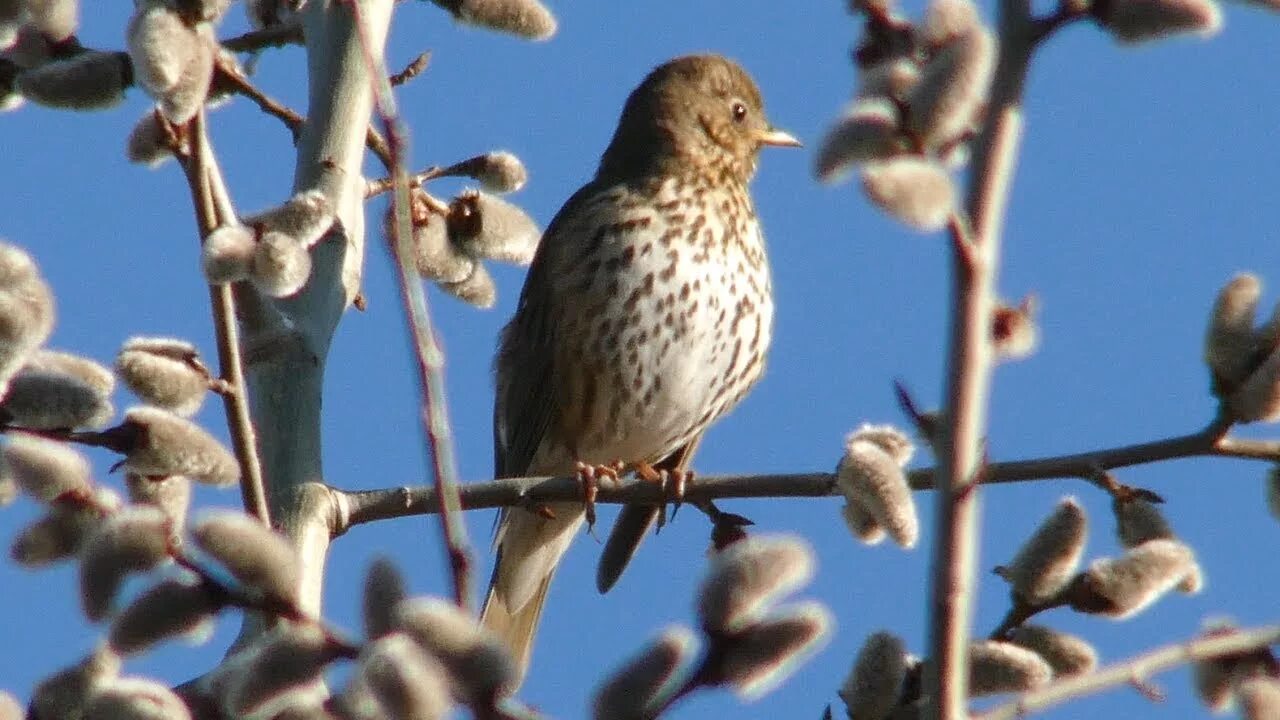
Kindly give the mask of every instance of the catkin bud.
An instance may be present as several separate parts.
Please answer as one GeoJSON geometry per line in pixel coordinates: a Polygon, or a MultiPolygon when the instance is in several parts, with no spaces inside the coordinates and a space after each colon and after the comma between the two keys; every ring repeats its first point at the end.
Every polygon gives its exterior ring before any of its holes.
{"type": "Polygon", "coordinates": [[[369,639],[376,639],[395,630],[395,612],[398,605],[406,596],[404,582],[394,563],[387,558],[378,557],[370,566],[365,578],[362,607],[365,633],[369,639]]]}
{"type": "Polygon", "coordinates": [[[863,190],[871,201],[894,218],[918,230],[929,232],[938,230],[945,226],[955,206],[955,189],[946,169],[935,161],[926,158],[905,156],[865,165],[862,174],[863,190]]]}
{"type": "Polygon", "coordinates": [[[595,693],[593,704],[593,719],[598,720],[639,720],[654,716],[655,702],[661,698],[662,694],[690,665],[697,650],[698,642],[693,633],[684,627],[674,626],[667,629],[652,643],[609,676],[595,693]]]}
{"type": "Polygon", "coordinates": [[[1070,607],[1081,612],[1122,619],[1136,614],[1183,581],[1195,567],[1193,553],[1184,545],[1174,540],[1152,540],[1130,550],[1120,558],[1107,558],[1096,561],[1075,582],[1070,595],[1070,607]]]}
{"type": "Polygon", "coordinates": [[[280,298],[294,295],[305,286],[311,274],[312,260],[308,249],[292,237],[278,232],[266,232],[256,245],[250,271],[250,279],[256,288],[269,296],[280,298]]]}
{"type": "Polygon", "coordinates": [[[1084,549],[1087,531],[1087,521],[1083,510],[1074,498],[1065,498],[1024,544],[1008,567],[997,568],[997,573],[1010,582],[1013,593],[1033,605],[1046,602],[1065,586],[1074,574],[1084,549]]]}
{"type": "Polygon", "coordinates": [[[162,125],[157,113],[153,110],[145,113],[135,124],[126,141],[125,156],[129,162],[153,168],[158,166],[173,157],[173,151],[170,145],[171,138],[162,125]]]}
{"type": "Polygon", "coordinates": [[[818,602],[798,604],[774,617],[765,619],[745,629],[738,635],[728,640],[718,666],[709,670],[712,682],[730,686],[743,700],[753,700],[766,694],[797,669],[802,656],[813,650],[827,635],[833,622],[829,611],[818,602]]]}
{"type": "Polygon", "coordinates": [[[523,164],[517,156],[507,151],[496,151],[467,159],[441,171],[441,175],[452,176],[467,176],[479,181],[485,189],[497,193],[505,193],[517,191],[523,187],[527,181],[527,172],[523,164]]]}
{"type": "Polygon", "coordinates": [[[53,42],[62,42],[74,34],[78,26],[78,0],[26,0],[25,7],[31,24],[53,42]]]}
{"type": "Polygon", "coordinates": [[[151,477],[127,472],[125,478],[128,497],[134,503],[153,506],[159,508],[169,520],[174,532],[179,532],[185,520],[185,516],[191,500],[192,484],[186,477],[179,476],[151,477]]]}
{"type": "MultiPolygon", "coordinates": [[[[1115,497],[1112,504],[1117,523],[1117,534],[1120,541],[1127,548],[1136,547],[1149,540],[1160,539],[1177,540],[1176,535],[1155,504],[1141,497],[1123,499],[1115,497]]],[[[1180,591],[1191,593],[1198,592],[1204,582],[1198,564],[1179,586],[1180,591]]]]}
{"type": "Polygon", "coordinates": [[[905,139],[901,132],[897,108],[885,97],[865,97],[854,101],[824,137],[815,159],[815,177],[824,182],[835,182],[840,180],[858,164],[889,158],[905,151],[905,139]]]}
{"type": "Polygon", "coordinates": [[[85,51],[69,59],[52,62],[19,73],[15,79],[15,89],[28,99],[42,106],[76,110],[93,110],[113,107],[123,100],[129,77],[128,58],[124,53],[92,51],[85,51]]]}
{"type": "Polygon", "coordinates": [[[1029,297],[1017,306],[1000,303],[993,309],[991,339],[996,355],[1003,360],[1019,360],[1030,356],[1037,346],[1039,334],[1034,315],[1036,309],[1034,300],[1029,297]]]}
{"type": "Polygon", "coordinates": [[[1257,367],[1239,387],[1227,397],[1227,404],[1236,421],[1241,423],[1258,422],[1275,422],[1280,419],[1280,348],[1276,348],[1268,355],[1261,365],[1257,367]]]}
{"type": "Polygon", "coordinates": [[[24,250],[0,241],[0,394],[2,394],[10,377],[25,363],[29,355],[46,340],[51,331],[54,317],[54,302],[52,292],[40,276],[36,265],[24,250]]]}
{"type": "Polygon", "coordinates": [[[903,102],[920,78],[920,66],[910,58],[896,57],[859,69],[858,77],[859,83],[856,96],[858,100],[879,98],[883,100],[888,98],[903,102]]]}
{"type": "Polygon", "coordinates": [[[62,372],[41,370],[28,366],[11,378],[8,391],[0,405],[0,415],[10,425],[38,430],[89,428],[101,427],[110,420],[113,409],[107,396],[79,378],[62,372]]]}
{"type": "Polygon", "coordinates": [[[92,511],[55,506],[50,510],[49,514],[24,528],[15,538],[10,549],[10,557],[20,565],[32,568],[41,567],[73,556],[80,548],[102,518],[92,511]]]}
{"type": "Polygon", "coordinates": [[[842,516],[851,532],[860,541],[868,545],[875,545],[882,541],[887,535],[885,530],[870,512],[860,506],[856,501],[848,500],[842,508],[842,516]]]}
{"type": "Polygon", "coordinates": [[[217,41],[213,34],[212,28],[207,23],[196,26],[194,51],[183,67],[176,83],[157,97],[161,113],[174,124],[181,125],[190,121],[203,106],[208,95],[217,54],[217,41]]]}
{"type": "Polygon", "coordinates": [[[1053,670],[1045,659],[1035,652],[1008,642],[988,640],[972,643],[969,648],[970,678],[970,695],[977,697],[988,695],[1024,691],[1045,685],[1053,678],[1053,670]]]}
{"type": "Polygon", "coordinates": [[[867,513],[902,547],[913,547],[918,538],[919,528],[913,496],[902,469],[914,450],[906,435],[890,427],[865,426],[850,435],[846,441],[846,449],[837,469],[837,483],[845,495],[848,503],[867,513]]]}
{"type": "Polygon", "coordinates": [[[1040,625],[1020,625],[1011,632],[1009,640],[1014,644],[1034,652],[1044,659],[1052,669],[1055,678],[1063,678],[1086,674],[1093,671],[1097,667],[1098,657],[1096,650],[1088,643],[1079,637],[1059,632],[1040,625]]]}
{"type": "Polygon", "coordinates": [[[225,225],[214,230],[204,240],[201,256],[202,268],[208,284],[226,284],[248,279],[252,271],[257,243],[254,231],[250,228],[243,225],[225,225]]]}
{"type": "Polygon", "coordinates": [[[464,281],[473,274],[478,261],[463,254],[449,242],[445,219],[434,215],[424,224],[416,224],[413,229],[413,239],[415,254],[415,269],[420,276],[440,282],[453,283],[464,281]]]}
{"type": "Polygon", "coordinates": [[[887,717],[900,698],[907,671],[907,653],[901,640],[893,634],[884,631],[871,634],[864,643],[839,693],[842,700],[845,704],[848,716],[855,719],[880,720],[887,717]]]}
{"type": "Polygon", "coordinates": [[[129,677],[117,679],[101,687],[91,695],[84,711],[83,720],[191,720],[191,711],[179,696],[162,683],[146,678],[129,677]]]}
{"type": "Polygon", "coordinates": [[[120,659],[109,648],[100,647],[82,661],[47,678],[37,685],[32,694],[29,707],[30,717],[42,719],[48,718],[80,718],[86,704],[92,694],[118,677],[121,664],[120,659]]]}
{"type": "Polygon", "coordinates": [[[210,380],[207,371],[199,361],[197,350],[191,343],[177,339],[148,337],[134,337],[125,342],[116,358],[115,366],[117,374],[130,390],[146,403],[163,408],[184,417],[194,414],[199,408],[208,390],[210,380]]]}
{"type": "Polygon", "coordinates": [[[337,650],[329,644],[322,630],[312,625],[289,625],[273,631],[249,661],[248,667],[240,674],[238,683],[230,689],[230,705],[236,716],[247,716],[269,703],[281,700],[283,696],[306,690],[320,679],[326,665],[338,656],[337,650]]]}
{"type": "Polygon", "coordinates": [[[750,538],[733,544],[715,556],[698,592],[697,609],[702,628],[711,636],[734,635],[753,623],[778,600],[811,581],[814,571],[812,551],[802,540],[789,536],[764,536],[750,538]]]}
{"type": "Polygon", "coordinates": [[[434,4],[450,12],[458,22],[509,34],[531,40],[547,40],[556,33],[557,21],[550,11],[537,0],[431,0],[434,4]]]}
{"type": "Polygon", "coordinates": [[[1102,25],[1119,41],[1125,43],[1138,43],[1161,39],[1180,34],[1194,34],[1205,38],[1217,33],[1222,24],[1221,9],[1211,0],[1106,0],[1093,5],[1093,13],[1102,25]]]}
{"type": "Polygon", "coordinates": [[[166,639],[177,637],[203,637],[212,624],[212,618],[222,607],[221,603],[202,587],[171,579],[166,580],[144,592],[118,614],[111,625],[109,640],[111,647],[123,656],[139,653],[166,639]]]}
{"type": "Polygon", "coordinates": [[[225,567],[238,581],[273,598],[293,603],[299,591],[300,560],[295,549],[281,536],[254,519],[240,512],[222,511],[207,514],[192,527],[191,534],[196,544],[225,567]]]}
{"type": "Polygon", "coordinates": [[[441,289],[459,299],[481,309],[492,308],[496,301],[496,287],[491,275],[480,262],[476,261],[472,263],[471,273],[464,279],[457,282],[438,282],[441,289]]]}
{"type": "Polygon", "coordinates": [[[200,22],[209,22],[217,20],[222,17],[232,4],[232,0],[168,0],[177,12],[188,22],[192,24],[200,22]]]}
{"type": "Polygon", "coordinates": [[[128,508],[108,518],[100,525],[85,544],[80,557],[80,581],[82,606],[88,619],[97,623],[109,613],[119,588],[130,573],[147,571],[168,558],[169,532],[167,517],[158,509],[143,506],[128,508]]]}
{"type": "Polygon", "coordinates": [[[452,604],[433,598],[417,598],[399,603],[396,612],[396,627],[415,640],[426,652],[440,659],[448,670],[454,695],[458,700],[470,704],[486,704],[511,691],[517,685],[519,673],[504,644],[473,618],[452,604]]]}
{"type": "Polygon", "coordinates": [[[83,382],[99,394],[105,396],[109,395],[115,390],[115,378],[111,371],[104,366],[91,359],[64,352],[38,348],[29,358],[26,367],[42,371],[60,373],[74,377],[83,382]]]}
{"type": "MultiPolygon", "coordinates": [[[[995,63],[995,42],[989,31],[979,26],[947,41],[923,68],[919,82],[913,88],[908,98],[907,129],[927,146],[938,147],[956,140],[972,126],[978,109],[985,101],[995,63]]],[[[967,2],[949,2],[946,4],[967,5],[967,2]]]]}
{"type": "Polygon", "coordinates": [[[1242,720],[1274,720],[1280,717],[1280,679],[1273,677],[1258,676],[1246,679],[1241,682],[1236,690],[1237,697],[1240,706],[1242,720]]]}
{"type": "Polygon", "coordinates": [[[376,699],[388,720],[433,720],[446,717],[452,704],[446,671],[436,659],[426,653],[411,639],[401,634],[391,634],[369,643],[361,653],[358,670],[360,678],[376,699]]]}
{"type": "Polygon", "coordinates": [[[488,258],[524,266],[531,262],[541,237],[541,231],[531,218],[518,206],[494,195],[474,190],[462,192],[450,204],[446,222],[450,242],[465,254],[477,258],[488,258]]]}
{"type": "Polygon", "coordinates": [[[335,212],[331,201],[321,190],[313,189],[296,193],[281,205],[244,218],[241,223],[262,233],[279,233],[289,236],[298,244],[309,249],[322,239],[335,221],[335,212]]]}
{"type": "Polygon", "coordinates": [[[1210,315],[1204,343],[1204,358],[1213,378],[1215,395],[1235,388],[1246,379],[1255,366],[1257,345],[1254,324],[1262,284],[1254,274],[1240,272],[1220,290],[1210,315]]]}
{"type": "Polygon", "coordinates": [[[24,493],[41,502],[48,503],[65,494],[85,494],[91,489],[90,470],[87,459],[68,445],[22,433],[11,433],[0,454],[3,461],[0,470],[5,478],[13,480],[24,493]]]}
{"type": "MultiPolygon", "coordinates": [[[[1228,656],[1194,660],[1192,664],[1193,684],[1197,694],[1208,709],[1214,713],[1225,713],[1234,703],[1234,692],[1238,678],[1237,658],[1228,656]]],[[[1204,637],[1230,635],[1238,632],[1230,621],[1212,620],[1205,623],[1204,637]]]]}
{"type": "Polygon", "coordinates": [[[239,462],[222,444],[193,422],[162,409],[140,406],[127,411],[122,429],[130,433],[130,446],[123,451],[126,457],[121,466],[127,471],[150,476],[184,475],[196,481],[217,486],[226,486],[236,482],[240,476],[239,462]]]}
{"type": "Polygon", "coordinates": [[[982,25],[977,8],[971,0],[932,0],[917,31],[919,40],[931,49],[939,48],[958,38],[982,29],[982,25]]]}
{"type": "Polygon", "coordinates": [[[23,720],[25,717],[25,711],[16,698],[8,692],[0,691],[0,720],[23,720]]]}
{"type": "Polygon", "coordinates": [[[167,4],[159,2],[139,4],[126,29],[126,45],[132,65],[135,82],[157,100],[161,98],[179,83],[184,71],[199,52],[200,39],[195,29],[187,24],[167,4]]]}

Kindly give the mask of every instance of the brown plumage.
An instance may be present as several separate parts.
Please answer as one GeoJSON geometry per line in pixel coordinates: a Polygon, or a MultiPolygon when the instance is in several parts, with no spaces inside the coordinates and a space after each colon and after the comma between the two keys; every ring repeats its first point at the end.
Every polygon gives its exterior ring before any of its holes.
{"type": "MultiPolygon", "coordinates": [[[[761,232],[747,188],[762,144],[798,145],[794,138],[769,126],[755,82],[736,64],[715,54],[677,58],[653,70],[630,96],[594,179],[568,200],[547,228],[526,280],[516,314],[503,333],[496,361],[495,456],[497,477],[574,474],[577,464],[646,463],[684,469],[704,430],[737,403],[760,376],[771,337],[773,310],[769,271],[761,232]]],[[[505,639],[524,672],[554,570],[584,518],[581,503],[554,503],[545,515],[518,508],[503,512],[496,541],[498,556],[481,621],[505,639]]],[[[656,507],[625,507],[607,546],[598,579],[602,590],[612,585],[657,515],[656,507]]]]}

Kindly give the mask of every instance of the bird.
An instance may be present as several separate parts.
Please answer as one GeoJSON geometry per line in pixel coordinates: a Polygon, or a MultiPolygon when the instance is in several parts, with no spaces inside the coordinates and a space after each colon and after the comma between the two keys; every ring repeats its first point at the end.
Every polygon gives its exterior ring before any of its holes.
{"type": "MultiPolygon", "coordinates": [[[[634,468],[644,477],[659,478],[662,470],[683,473],[705,429],[736,405],[761,376],[774,325],[771,280],[761,228],[748,189],[762,146],[800,146],[796,137],[769,124],[757,84],[738,63],[715,53],[677,57],[654,68],[630,94],[593,178],[567,200],[546,229],[531,264],[514,315],[501,334],[495,361],[495,477],[593,475],[634,468]]],[[[495,537],[496,559],[480,622],[505,642],[523,678],[528,669],[535,634],[555,570],[588,512],[583,502],[556,502],[534,507],[511,507],[501,512],[495,537]]],[[[661,510],[655,506],[625,506],[606,546],[597,585],[612,585],[661,510]]]]}

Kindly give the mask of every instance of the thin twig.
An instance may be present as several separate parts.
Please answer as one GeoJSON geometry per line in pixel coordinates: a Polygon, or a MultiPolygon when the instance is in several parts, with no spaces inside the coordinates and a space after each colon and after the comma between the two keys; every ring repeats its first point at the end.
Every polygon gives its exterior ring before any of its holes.
{"type": "MultiPolygon", "coordinates": [[[[1217,421],[1195,433],[1144,443],[1102,449],[1081,453],[988,464],[980,480],[982,486],[1077,476],[1097,485],[1097,472],[1134,465],[1195,456],[1225,457],[1280,462],[1280,440],[1247,440],[1223,437],[1217,421]]],[[[823,497],[840,493],[830,472],[780,474],[700,476],[686,487],[684,499],[687,503],[736,498],[792,497],[823,497]]],[[[576,477],[505,479],[463,484],[459,491],[461,506],[466,511],[582,499],[582,485],[576,477]]],[[[337,535],[356,525],[391,518],[440,512],[438,497],[432,486],[404,487],[352,492],[332,489],[345,511],[333,530],[337,535]]],[[[630,477],[599,485],[595,502],[605,504],[660,504],[669,499],[659,485],[630,477]]],[[[912,488],[919,491],[934,490],[935,468],[912,470],[907,477],[912,488]]]]}
{"type": "MultiPolygon", "coordinates": [[[[395,179],[390,176],[366,181],[365,198],[370,198],[394,189],[395,179]]],[[[409,188],[421,188],[422,184],[430,180],[441,177],[443,168],[439,166],[433,166],[408,177],[409,188]]],[[[432,198],[435,202],[431,204],[433,210],[441,207],[447,210],[447,205],[437,199],[432,198]]]]}
{"type": "Polygon", "coordinates": [[[304,40],[300,21],[292,21],[286,23],[252,31],[221,41],[222,46],[226,49],[233,52],[250,52],[265,49],[271,47],[282,47],[286,45],[302,44],[304,40]]]}
{"type": "MultiPolygon", "coordinates": [[[[209,289],[219,362],[219,376],[230,391],[220,393],[235,453],[241,468],[241,495],[245,509],[270,528],[271,522],[265,491],[265,486],[248,402],[234,302],[231,285],[211,285],[209,289]]],[[[235,220],[234,211],[228,204],[228,195],[205,131],[205,115],[202,109],[189,127],[192,135],[191,155],[181,163],[191,190],[201,241],[219,226],[235,220]]]]}
{"type": "Polygon", "coordinates": [[[1064,679],[1025,693],[1013,700],[975,716],[975,720],[1014,720],[1075,698],[1094,694],[1181,665],[1197,661],[1244,653],[1280,643],[1280,624],[1236,631],[1229,634],[1208,636],[1157,649],[1078,677],[1064,679]]]}
{"type": "Polygon", "coordinates": [[[422,397],[422,419],[432,462],[436,495],[443,499],[443,511],[440,515],[446,557],[450,564],[455,602],[460,608],[470,609],[471,602],[469,545],[460,512],[453,445],[444,380],[444,357],[437,341],[424,291],[414,272],[405,130],[399,118],[392,91],[382,59],[370,51],[359,2],[349,4],[361,41],[373,86],[375,104],[388,140],[390,174],[395,179],[392,206],[395,222],[390,224],[392,248],[398,270],[402,296],[419,366],[422,397]]]}

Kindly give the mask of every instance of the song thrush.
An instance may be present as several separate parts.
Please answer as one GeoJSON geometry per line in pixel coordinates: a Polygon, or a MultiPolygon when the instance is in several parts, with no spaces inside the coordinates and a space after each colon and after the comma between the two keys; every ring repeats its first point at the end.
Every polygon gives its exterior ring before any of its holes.
{"type": "MultiPolygon", "coordinates": [[[[768,124],[757,85],[739,65],[715,54],[673,59],[652,71],[630,95],[594,178],[565,203],[546,231],[526,279],[515,316],[503,332],[496,360],[495,447],[496,477],[567,475],[586,467],[620,463],[629,468],[665,466],[682,471],[706,427],[738,403],[761,375],[772,332],[773,308],[770,275],[760,226],[747,188],[762,145],[798,146],[798,140],[768,124]]],[[[481,621],[507,641],[524,674],[552,575],[584,517],[582,503],[553,503],[537,512],[520,508],[503,512],[496,541],[498,555],[481,621]]],[[[607,545],[598,580],[602,591],[613,583],[660,511],[653,507],[626,506],[607,545]]]]}

